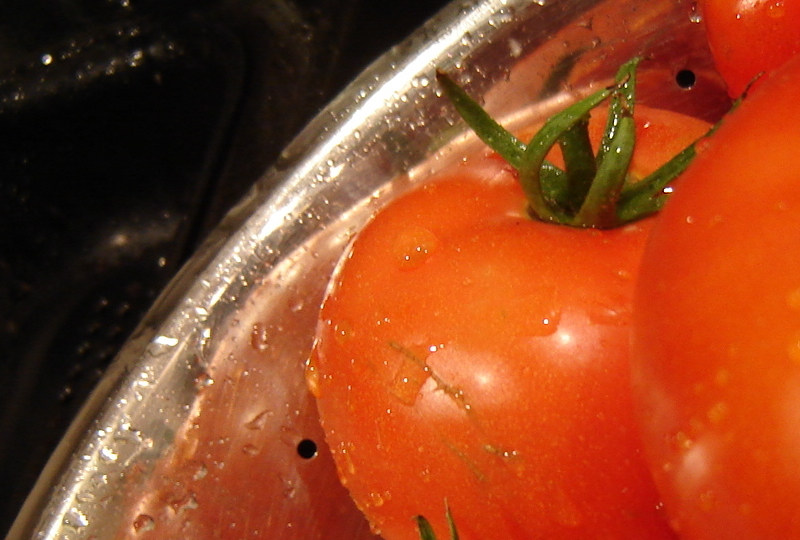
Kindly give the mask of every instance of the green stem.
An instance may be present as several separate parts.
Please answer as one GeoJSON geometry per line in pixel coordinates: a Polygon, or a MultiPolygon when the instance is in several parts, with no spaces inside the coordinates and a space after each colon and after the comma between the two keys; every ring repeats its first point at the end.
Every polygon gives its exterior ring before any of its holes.
{"type": "Polygon", "coordinates": [[[634,184],[628,181],[628,172],[634,151],[636,131],[634,119],[636,72],[641,59],[636,57],[620,67],[613,86],[601,89],[551,117],[526,145],[491,118],[485,110],[443,72],[437,72],[437,79],[460,115],[479,137],[517,170],[519,180],[528,200],[531,214],[543,221],[584,228],[611,228],[645,217],[660,209],[664,202],[664,188],[688,166],[696,152],[694,143],[646,178],[634,184]],[[587,123],[591,110],[611,97],[605,132],[594,155],[589,141],[587,123]],[[544,159],[557,143],[560,147],[565,164],[564,171],[544,159]]]}

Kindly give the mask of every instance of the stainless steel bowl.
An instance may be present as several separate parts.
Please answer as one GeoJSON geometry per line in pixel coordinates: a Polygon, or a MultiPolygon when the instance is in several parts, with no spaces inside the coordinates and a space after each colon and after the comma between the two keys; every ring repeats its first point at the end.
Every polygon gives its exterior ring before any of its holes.
{"type": "Polygon", "coordinates": [[[309,124],[167,289],[119,356],[50,461],[10,533],[9,539],[202,538],[369,538],[373,535],[337,480],[304,380],[304,364],[312,343],[318,309],[334,265],[351,237],[378,207],[476,145],[434,85],[435,68],[451,71],[498,118],[511,123],[535,119],[609,80],[620,63],[635,55],[647,55],[649,68],[640,75],[642,101],[715,120],[728,106],[724,90],[710,63],[701,25],[690,0],[456,0],[416,33],[377,61],[309,124]]]}

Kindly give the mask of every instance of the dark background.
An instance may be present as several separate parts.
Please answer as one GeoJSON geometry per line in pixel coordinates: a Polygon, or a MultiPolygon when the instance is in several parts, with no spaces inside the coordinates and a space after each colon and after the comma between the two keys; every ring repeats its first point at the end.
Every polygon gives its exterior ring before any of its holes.
{"type": "Polygon", "coordinates": [[[0,7],[0,384],[0,533],[5,534],[44,463],[88,393],[159,292],[214,225],[241,196],[306,122],[370,61],[403,38],[445,4],[444,0],[103,0],[4,0],[0,7]]]}

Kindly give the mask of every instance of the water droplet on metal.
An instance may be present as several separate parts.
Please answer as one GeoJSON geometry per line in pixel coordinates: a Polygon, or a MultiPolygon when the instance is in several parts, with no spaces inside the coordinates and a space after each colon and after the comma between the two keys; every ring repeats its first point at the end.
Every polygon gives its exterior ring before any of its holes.
{"type": "Polygon", "coordinates": [[[133,528],[136,533],[142,533],[150,531],[155,529],[155,522],[154,518],[146,514],[139,514],[134,520],[132,524],[133,528]]]}

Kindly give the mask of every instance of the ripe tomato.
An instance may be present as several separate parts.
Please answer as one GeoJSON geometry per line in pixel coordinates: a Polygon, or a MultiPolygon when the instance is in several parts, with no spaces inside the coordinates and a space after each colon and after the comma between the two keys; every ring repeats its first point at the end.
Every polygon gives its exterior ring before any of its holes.
{"type": "Polygon", "coordinates": [[[796,150],[800,142],[800,59],[795,59],[775,72],[724,121],[680,179],[680,188],[665,206],[654,229],[641,268],[634,315],[633,375],[646,446],[655,478],[682,539],[723,539],[800,538],[800,520],[795,503],[800,499],[800,219],[800,164],[796,150]]]}
{"type": "MultiPolygon", "coordinates": [[[[359,233],[342,263],[323,307],[317,342],[307,375],[341,479],[376,531],[389,540],[418,540],[414,515],[428,516],[441,538],[447,537],[444,510],[446,500],[463,539],[663,539],[674,538],[659,509],[659,499],[640,454],[640,443],[634,426],[629,387],[629,336],[630,311],[639,258],[653,219],[642,220],[614,230],[581,229],[539,222],[527,216],[525,199],[511,168],[492,154],[473,156],[388,205],[359,233]]],[[[707,130],[708,124],[674,113],[637,108],[638,135],[634,165],[647,174],[707,130]]]]}
{"type": "Polygon", "coordinates": [[[717,69],[727,82],[730,96],[737,98],[760,73],[772,71],[800,51],[800,2],[789,0],[699,0],[698,5],[707,31],[709,43],[717,69]]]}

